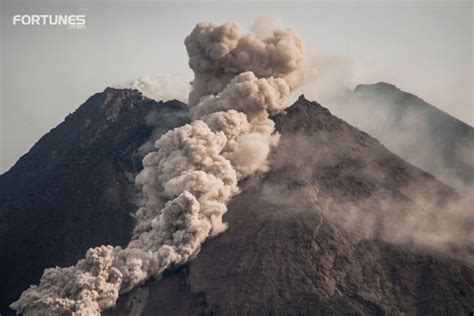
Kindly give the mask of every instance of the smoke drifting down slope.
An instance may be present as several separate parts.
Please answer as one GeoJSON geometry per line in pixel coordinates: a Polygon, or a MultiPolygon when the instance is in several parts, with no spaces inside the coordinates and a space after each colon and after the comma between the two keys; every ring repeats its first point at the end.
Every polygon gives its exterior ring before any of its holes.
{"type": "Polygon", "coordinates": [[[72,267],[46,269],[38,286],[33,286],[24,292],[18,301],[10,306],[18,312],[27,315],[73,313],[77,315],[99,315],[101,311],[114,306],[119,294],[127,292],[152,277],[159,278],[164,270],[172,266],[184,264],[197,255],[203,242],[209,237],[225,230],[226,226],[222,221],[222,216],[227,210],[226,203],[239,192],[238,181],[254,172],[267,170],[267,156],[270,150],[278,141],[273,122],[268,115],[281,111],[286,107],[289,93],[297,84],[297,71],[303,60],[303,41],[290,29],[275,31],[271,37],[261,40],[251,34],[242,36],[237,25],[231,23],[220,26],[210,23],[201,23],[196,26],[185,42],[195,78],[189,100],[193,122],[168,132],[155,143],[156,151],[150,153],[143,160],[144,170],[137,176],[137,183],[141,185],[144,199],[143,205],[137,212],[134,236],[126,248],[105,246],[89,249],[85,258],[72,267]]]}

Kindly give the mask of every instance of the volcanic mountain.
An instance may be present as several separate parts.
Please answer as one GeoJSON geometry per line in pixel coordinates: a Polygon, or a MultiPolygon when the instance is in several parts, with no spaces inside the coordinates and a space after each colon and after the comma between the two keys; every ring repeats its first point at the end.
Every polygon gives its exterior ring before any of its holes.
{"type": "Polygon", "coordinates": [[[474,128],[442,111],[418,97],[402,90],[391,84],[380,82],[376,84],[359,85],[351,92],[346,93],[340,98],[330,104],[330,109],[353,125],[367,132],[378,139],[392,151],[419,167],[429,172],[463,193],[472,194],[474,186],[474,128]]]}
{"type": "MultiPolygon", "coordinates": [[[[302,314],[468,314],[474,310],[474,271],[472,257],[472,217],[449,221],[443,214],[459,204],[460,196],[450,187],[390,152],[375,139],[334,116],[319,104],[300,97],[286,112],[273,117],[281,137],[280,144],[270,155],[270,171],[247,178],[240,184],[241,193],[231,201],[225,220],[229,225],[228,230],[206,242],[198,256],[190,264],[167,271],[161,280],[152,280],[120,298],[116,308],[108,311],[108,315],[155,315],[157,310],[164,315],[213,314],[223,315],[302,314]],[[439,221],[448,228],[440,232],[439,221]]],[[[73,265],[91,247],[103,244],[124,245],[130,238],[138,201],[134,178],[141,168],[141,159],[149,149],[151,140],[170,129],[188,123],[187,106],[179,101],[158,102],[145,98],[136,90],[107,88],[104,92],[94,95],[57,127],[47,134],[0,179],[0,312],[4,315],[13,314],[7,307],[31,284],[37,284],[45,267],[73,265]]]]}
{"type": "Polygon", "coordinates": [[[185,124],[188,120],[184,115],[187,105],[177,101],[163,103],[145,99],[135,90],[121,90],[107,89],[102,93],[96,94],[89,99],[63,122],[40,139],[27,154],[20,158],[16,165],[0,177],[0,293],[1,315],[7,315],[7,307],[24,290],[38,281],[46,267],[73,265],[88,248],[101,244],[125,245],[130,239],[134,222],[131,215],[136,211],[134,185],[134,176],[141,167],[141,150],[146,150],[148,140],[153,133],[157,138],[160,132],[185,124]],[[158,129],[152,124],[159,124],[158,129]]]}

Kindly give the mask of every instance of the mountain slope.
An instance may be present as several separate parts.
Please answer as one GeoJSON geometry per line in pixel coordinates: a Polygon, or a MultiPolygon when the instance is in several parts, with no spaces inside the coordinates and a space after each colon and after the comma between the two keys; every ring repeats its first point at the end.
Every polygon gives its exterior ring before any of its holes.
{"type": "MultiPolygon", "coordinates": [[[[432,244],[432,237],[437,234],[436,218],[460,198],[454,190],[391,153],[376,140],[332,115],[323,107],[302,97],[284,114],[273,117],[282,136],[280,144],[270,157],[271,171],[251,178],[241,182],[242,193],[232,200],[225,218],[230,225],[227,231],[205,243],[200,254],[190,264],[166,272],[162,279],[153,281],[121,297],[116,309],[105,313],[111,315],[154,315],[158,309],[164,315],[211,314],[384,314],[462,314],[474,310],[474,271],[471,259],[473,249],[466,245],[471,235],[472,217],[453,226],[467,240],[459,240],[450,234],[432,244]]],[[[187,123],[185,104],[174,101],[161,104],[144,98],[136,91],[109,89],[91,98],[63,123],[47,135],[7,173],[0,177],[1,254],[0,279],[1,314],[7,314],[6,307],[30,284],[37,283],[44,267],[72,265],[89,247],[105,243],[121,246],[127,242],[133,221],[129,214],[135,211],[133,176],[140,168],[140,158],[149,146],[149,137],[156,138],[167,129],[187,123]]],[[[441,217],[443,226],[451,223],[441,217]]]]}
{"type": "Polygon", "coordinates": [[[376,84],[362,85],[357,86],[354,91],[346,94],[341,98],[331,104],[331,110],[351,124],[367,132],[378,139],[392,151],[419,167],[431,173],[466,194],[472,193],[474,182],[474,129],[470,126],[429,104],[416,96],[401,90],[390,84],[380,82],[376,84]]]}
{"type": "Polygon", "coordinates": [[[159,114],[165,119],[164,131],[188,121],[180,115],[188,107],[177,101],[160,103],[144,98],[135,90],[116,90],[110,88],[91,97],[76,111],[37,142],[30,151],[19,160],[13,168],[0,177],[0,284],[0,313],[5,316],[8,304],[16,299],[30,284],[37,283],[45,268],[55,266],[66,266],[74,264],[90,247],[101,244],[124,245],[129,241],[133,224],[132,214],[137,210],[133,202],[134,174],[141,166],[141,158],[136,149],[146,142],[153,130],[154,116],[159,114]]]}
{"type": "Polygon", "coordinates": [[[372,314],[425,314],[436,315],[469,313],[474,307],[474,270],[472,266],[447,255],[439,249],[427,247],[420,238],[405,231],[405,236],[396,236],[392,225],[403,225],[407,215],[426,211],[426,206],[420,206],[421,200],[432,199],[433,206],[442,207],[458,196],[453,190],[429,175],[392,154],[374,139],[333,116],[318,104],[301,98],[283,115],[274,118],[282,135],[280,146],[273,153],[271,171],[265,175],[250,179],[241,184],[242,193],[231,201],[225,219],[230,225],[226,232],[206,242],[197,258],[188,265],[166,273],[161,280],[152,282],[122,297],[116,309],[109,311],[106,315],[154,315],[157,310],[166,315],[215,314],[219,315],[372,314]]]}

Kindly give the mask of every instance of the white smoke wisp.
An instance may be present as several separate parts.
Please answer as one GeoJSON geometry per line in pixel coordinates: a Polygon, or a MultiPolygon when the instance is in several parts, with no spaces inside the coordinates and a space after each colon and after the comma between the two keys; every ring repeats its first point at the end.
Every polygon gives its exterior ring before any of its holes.
{"type": "Polygon", "coordinates": [[[185,73],[175,73],[151,77],[149,76],[139,78],[131,82],[127,82],[126,84],[120,84],[115,87],[118,88],[126,88],[135,89],[141,92],[144,96],[157,101],[167,101],[175,99],[183,102],[187,102],[188,94],[189,96],[190,87],[189,83],[192,78],[191,74],[185,73]]]}
{"type": "Polygon", "coordinates": [[[144,168],[135,181],[142,187],[143,205],[137,212],[134,236],[126,248],[107,246],[96,247],[88,250],[85,258],[72,267],[46,269],[39,285],[30,287],[11,307],[23,315],[100,315],[101,311],[113,307],[120,294],[127,292],[153,277],[158,278],[168,268],[185,264],[196,256],[205,240],[224,231],[226,226],[222,219],[227,210],[226,205],[233,196],[239,193],[238,181],[256,172],[268,170],[267,155],[279,139],[269,115],[285,110],[289,93],[298,83],[297,73],[304,58],[303,42],[295,32],[289,29],[275,30],[272,36],[261,40],[254,35],[241,35],[238,26],[232,23],[219,26],[212,23],[199,23],[186,39],[185,43],[195,77],[190,95],[192,123],[167,132],[155,144],[156,151],[149,153],[143,160],[144,168]]]}

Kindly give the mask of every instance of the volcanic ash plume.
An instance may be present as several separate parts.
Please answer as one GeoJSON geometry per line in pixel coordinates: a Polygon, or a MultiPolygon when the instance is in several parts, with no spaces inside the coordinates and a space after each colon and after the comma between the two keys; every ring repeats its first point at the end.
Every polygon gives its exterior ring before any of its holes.
{"type": "Polygon", "coordinates": [[[279,140],[269,115],[286,109],[289,91],[297,85],[297,71],[303,60],[303,42],[292,30],[277,30],[271,37],[261,40],[251,34],[242,36],[237,25],[231,23],[220,26],[210,23],[201,23],[196,26],[185,42],[195,77],[189,99],[193,122],[168,132],[155,142],[156,151],[149,153],[143,160],[144,169],[137,177],[137,182],[142,188],[144,200],[143,205],[137,212],[134,236],[126,248],[107,246],[96,247],[88,250],[85,258],[72,267],[46,269],[38,286],[32,286],[10,307],[26,315],[64,314],[85,315],[99,315],[101,311],[114,306],[119,294],[129,291],[152,277],[159,278],[165,269],[184,264],[197,255],[203,242],[210,236],[218,234],[227,228],[222,219],[230,199],[239,192],[237,181],[256,172],[268,170],[267,157],[270,150],[279,140]]]}

